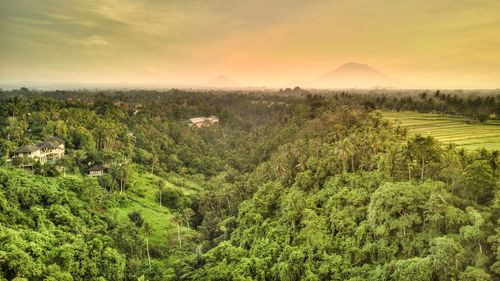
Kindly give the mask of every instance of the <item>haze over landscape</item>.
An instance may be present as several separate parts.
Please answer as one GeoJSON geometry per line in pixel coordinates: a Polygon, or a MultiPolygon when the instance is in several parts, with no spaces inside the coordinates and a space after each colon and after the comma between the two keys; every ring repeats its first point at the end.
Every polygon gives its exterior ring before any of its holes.
{"type": "Polygon", "coordinates": [[[500,0],[9,0],[0,0],[0,281],[179,281],[323,281],[500,281],[500,0]]]}
{"type": "Polygon", "coordinates": [[[438,0],[434,1],[322,1],[261,1],[155,1],[78,0],[70,1],[47,0],[43,1],[7,0],[0,2],[0,84],[17,86],[23,83],[34,87],[48,83],[89,85],[93,84],[187,86],[232,85],[279,87],[292,81],[303,81],[303,87],[336,87],[361,88],[374,86],[412,88],[500,88],[500,2],[495,0],[463,1],[438,0]],[[206,82],[220,74],[228,78],[214,84],[206,82]],[[345,66],[358,66],[348,71],[345,66]]]}

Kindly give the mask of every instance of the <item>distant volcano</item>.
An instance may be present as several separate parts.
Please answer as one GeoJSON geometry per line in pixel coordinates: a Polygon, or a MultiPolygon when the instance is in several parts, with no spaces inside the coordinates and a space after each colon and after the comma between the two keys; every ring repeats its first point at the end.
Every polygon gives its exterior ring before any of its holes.
{"type": "Polygon", "coordinates": [[[327,73],[311,82],[310,86],[320,88],[375,88],[379,87],[398,88],[412,88],[412,86],[406,83],[397,80],[365,64],[353,63],[347,63],[327,73]]]}
{"type": "Polygon", "coordinates": [[[227,77],[223,75],[220,75],[207,82],[203,85],[204,87],[213,88],[240,88],[244,86],[227,77]]]}

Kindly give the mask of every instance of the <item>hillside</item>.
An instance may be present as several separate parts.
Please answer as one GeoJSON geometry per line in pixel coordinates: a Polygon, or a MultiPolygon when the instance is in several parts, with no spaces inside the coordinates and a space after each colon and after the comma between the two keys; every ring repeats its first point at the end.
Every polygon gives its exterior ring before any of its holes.
{"type": "MultiPolygon", "coordinates": [[[[3,224],[0,228],[2,249],[12,249],[3,253],[7,261],[15,258],[11,254],[33,257],[15,266],[12,261],[4,264],[3,276],[10,279],[16,275],[29,276],[31,281],[43,276],[49,276],[55,280],[88,279],[84,276],[98,275],[104,276],[110,280],[118,280],[123,278],[126,271],[133,270],[126,263],[126,255],[138,256],[137,262],[148,264],[147,252],[149,252],[154,266],[164,266],[162,260],[172,251],[182,247],[182,242],[187,243],[195,234],[183,218],[177,218],[169,207],[159,205],[156,199],[158,177],[132,172],[130,185],[125,193],[108,193],[101,189],[96,178],[71,175],[49,178],[30,175],[24,171],[0,166],[0,198],[2,214],[0,220],[3,224]],[[65,264],[80,263],[77,267],[50,265],[52,260],[62,260],[65,264]],[[107,248],[100,248],[101,253],[96,253],[95,244],[104,244],[107,248]],[[38,254],[33,254],[33,248],[46,249],[38,254]],[[11,182],[19,182],[19,187],[12,190],[11,182]],[[41,240],[39,234],[50,235],[41,240]],[[83,254],[70,254],[76,250],[83,254]],[[38,267],[39,271],[30,271],[34,267],[38,267]],[[19,239],[13,239],[12,235],[17,235],[19,239]],[[114,267],[108,267],[108,263],[113,263],[114,267]],[[10,251],[17,248],[16,253],[10,251]],[[99,270],[93,271],[93,266],[99,270]]],[[[186,190],[166,181],[162,181],[166,185],[163,196],[169,198],[169,189],[186,190]]],[[[190,185],[195,184],[174,175],[175,181],[190,185]]]]}
{"type": "Polygon", "coordinates": [[[313,95],[306,91],[294,96],[279,91],[267,94],[257,93],[157,91],[38,92],[22,89],[0,94],[0,277],[6,280],[155,280],[431,280],[497,280],[500,275],[500,230],[499,153],[488,149],[467,150],[445,145],[431,137],[408,133],[407,129],[386,119],[374,109],[398,110],[408,108],[424,111],[456,111],[472,102],[477,107],[462,113],[476,122],[494,122],[496,107],[490,96],[454,98],[438,91],[434,95],[406,96],[366,95],[347,92],[313,95]],[[21,146],[52,148],[46,139],[64,141],[64,157],[49,160],[18,153],[21,146]],[[196,128],[187,121],[193,116],[217,116],[220,122],[196,128]],[[88,170],[96,164],[103,173],[89,177],[88,170]]]}

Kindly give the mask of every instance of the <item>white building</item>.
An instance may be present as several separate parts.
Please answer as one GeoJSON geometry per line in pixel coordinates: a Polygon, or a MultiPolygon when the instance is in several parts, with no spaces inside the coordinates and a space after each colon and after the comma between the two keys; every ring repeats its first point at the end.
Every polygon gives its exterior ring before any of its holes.
{"type": "Polygon", "coordinates": [[[205,117],[201,116],[203,117],[199,117],[191,118],[189,120],[189,125],[192,127],[200,128],[206,126],[214,125],[219,123],[219,118],[216,116],[205,117]]]}
{"type": "Polygon", "coordinates": [[[63,157],[65,152],[65,143],[62,139],[55,137],[50,137],[43,142],[33,145],[22,146],[16,149],[13,153],[13,158],[21,158],[32,159],[36,162],[40,162],[42,165],[48,161],[54,161],[59,159],[63,157]]]}

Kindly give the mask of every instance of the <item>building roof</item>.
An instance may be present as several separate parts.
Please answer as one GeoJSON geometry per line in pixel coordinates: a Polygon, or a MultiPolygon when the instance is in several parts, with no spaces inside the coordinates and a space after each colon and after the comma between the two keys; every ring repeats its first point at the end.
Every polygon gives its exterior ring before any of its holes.
{"type": "Polygon", "coordinates": [[[58,148],[61,144],[59,142],[51,141],[43,141],[45,142],[38,143],[36,146],[42,149],[45,148],[58,148]]]}
{"type": "Polygon", "coordinates": [[[46,139],[46,140],[35,145],[30,145],[22,146],[18,148],[13,152],[16,153],[29,153],[34,152],[41,149],[48,148],[58,148],[60,145],[66,143],[61,139],[57,137],[50,137],[46,139]]]}
{"type": "Polygon", "coordinates": [[[101,166],[96,164],[92,166],[88,169],[89,172],[94,171],[102,171],[105,169],[101,166]]]}
{"type": "Polygon", "coordinates": [[[47,138],[45,141],[57,142],[61,144],[64,144],[65,142],[64,140],[58,137],[54,136],[47,138]]]}
{"type": "Polygon", "coordinates": [[[205,117],[194,117],[196,118],[192,118],[188,119],[193,123],[197,123],[204,122],[208,119],[205,117]]]}
{"type": "Polygon", "coordinates": [[[27,146],[22,146],[18,148],[13,152],[16,153],[29,153],[34,152],[41,149],[39,147],[35,145],[25,145],[27,146]]]}
{"type": "Polygon", "coordinates": [[[199,123],[209,122],[213,122],[218,121],[218,117],[216,116],[212,116],[208,117],[200,116],[202,117],[198,117],[190,118],[189,121],[194,124],[199,123]]]}
{"type": "Polygon", "coordinates": [[[46,140],[42,142],[37,144],[38,147],[43,148],[57,148],[61,145],[65,143],[64,140],[61,139],[53,136],[46,139],[46,140]]]}

